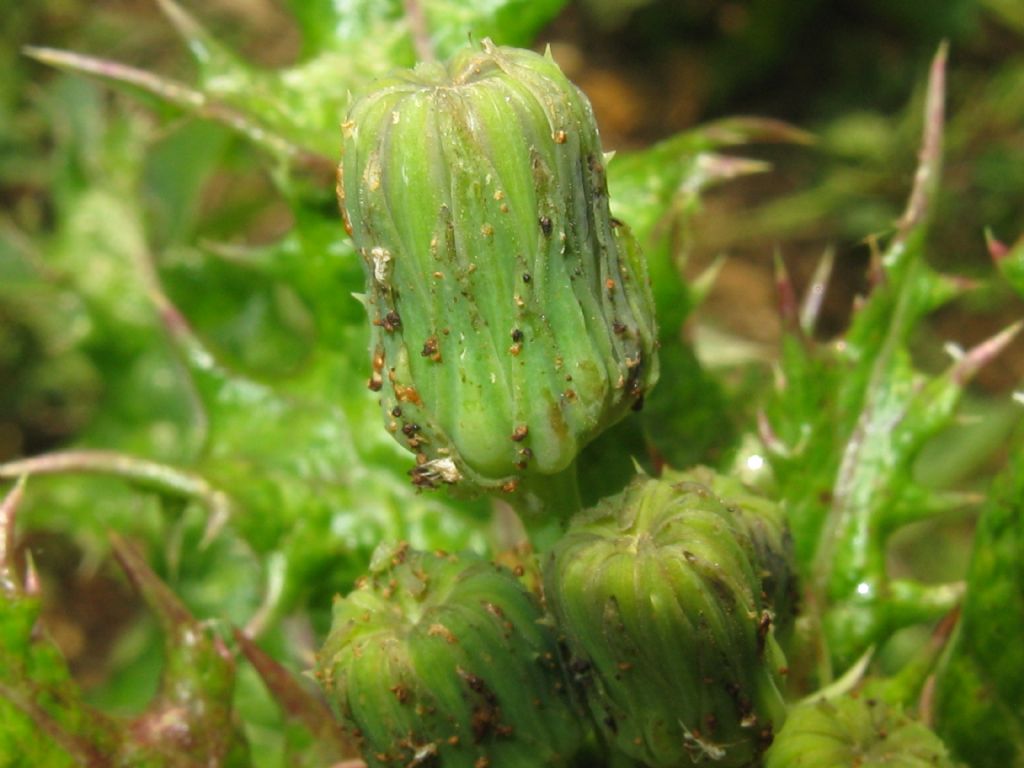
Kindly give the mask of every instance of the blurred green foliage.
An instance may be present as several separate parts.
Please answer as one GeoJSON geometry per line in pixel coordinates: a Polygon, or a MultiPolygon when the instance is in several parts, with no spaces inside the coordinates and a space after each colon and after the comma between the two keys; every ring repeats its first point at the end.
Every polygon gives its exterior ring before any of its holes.
{"type": "MultiPolygon", "coordinates": [[[[643,413],[597,440],[580,463],[590,502],[623,486],[637,461],[650,470],[702,463],[743,469],[745,478],[776,493],[787,507],[814,603],[806,615],[826,628],[810,678],[821,684],[902,626],[939,617],[958,599],[961,587],[895,576],[889,536],[899,526],[969,513],[991,474],[993,447],[1011,452],[1006,424],[1019,419],[999,398],[976,396],[987,428],[951,430],[968,377],[1008,339],[1002,336],[939,373],[932,317],[942,305],[1021,314],[1012,294],[1024,295],[1020,203],[1024,195],[1024,15],[1012,0],[893,3],[633,1],[629,3],[504,0],[282,2],[274,17],[296,41],[287,64],[268,67],[237,52],[247,36],[245,3],[191,4],[216,34],[175,4],[50,0],[5,7],[0,48],[0,402],[0,479],[32,471],[19,506],[18,533],[48,532],[71,542],[92,571],[112,556],[108,530],[120,533],[184,605],[150,597],[178,617],[170,623],[138,614],[102,656],[83,659],[104,669],[98,687],[79,692],[54,642],[29,632],[48,598],[26,592],[24,556],[11,540],[0,556],[0,765],[59,764],[58,751],[23,717],[7,730],[15,689],[54,696],[63,728],[102,751],[123,736],[123,722],[93,709],[142,717],[161,708],[159,646],[179,628],[213,619],[209,648],[244,626],[275,661],[260,666],[257,648],[235,645],[249,663],[192,681],[220,685],[221,714],[241,720],[249,747],[237,763],[312,765],[347,754],[345,743],[307,752],[311,734],[331,731],[317,705],[287,673],[305,670],[328,622],[332,594],[348,590],[379,540],[405,538],[417,547],[500,551],[510,542],[485,501],[416,493],[407,480],[410,461],[381,429],[368,374],[361,268],[337,216],[332,176],[348,94],[430,50],[441,59],[470,39],[526,46],[560,13],[553,29],[577,29],[583,53],[609,41],[659,77],[680,51],[697,63],[697,116],[768,113],[815,129],[816,139],[774,120],[721,119],[617,156],[608,165],[614,213],[632,226],[648,254],[660,316],[663,374],[643,413]],[[864,265],[862,237],[891,234],[913,179],[928,58],[943,37],[951,42],[945,172],[918,182],[929,216],[907,216],[877,250],[873,288],[844,338],[827,341],[812,298],[798,308],[788,278],[779,280],[785,332],[773,370],[752,358],[723,372],[704,367],[690,340],[716,268],[691,281],[696,222],[711,190],[740,178],[770,188],[720,229],[715,247],[836,242],[841,278],[864,265]],[[939,268],[986,279],[976,285],[941,276],[939,268]]],[[[974,702],[949,694],[957,674],[988,690],[976,669],[994,662],[989,618],[1020,599],[1020,583],[1007,577],[1021,510],[1000,503],[1012,479],[983,514],[960,631],[940,681],[940,724],[964,758],[976,752],[963,727],[986,719],[974,702]]],[[[1005,633],[1021,631],[1020,616],[1006,613],[1005,633]]],[[[662,133],[670,127],[654,114],[639,117],[662,133]]],[[[1012,709],[1013,697],[1000,689],[990,694],[1012,709]]],[[[1003,754],[1020,756],[1022,747],[1011,739],[1003,754]]]]}
{"type": "Polygon", "coordinates": [[[1022,685],[1024,674],[1020,645],[1011,639],[1017,637],[1024,622],[1024,510],[1024,455],[1017,451],[995,483],[979,520],[968,578],[969,587],[960,624],[937,677],[936,709],[939,727],[957,753],[978,766],[1018,765],[1024,752],[1022,685]]]}

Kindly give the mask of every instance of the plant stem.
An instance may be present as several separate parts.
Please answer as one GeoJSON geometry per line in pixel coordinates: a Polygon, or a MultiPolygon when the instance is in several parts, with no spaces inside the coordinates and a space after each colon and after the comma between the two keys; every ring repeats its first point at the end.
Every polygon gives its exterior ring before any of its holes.
{"type": "Polygon", "coordinates": [[[410,27],[410,32],[417,57],[422,61],[431,62],[436,60],[424,11],[418,0],[404,0],[404,11],[410,27]]]}
{"type": "Polygon", "coordinates": [[[556,474],[534,476],[524,480],[517,491],[509,501],[520,517],[535,551],[541,553],[550,550],[566,530],[568,522],[582,507],[577,476],[577,466],[575,460],[568,468],[556,474]]]}

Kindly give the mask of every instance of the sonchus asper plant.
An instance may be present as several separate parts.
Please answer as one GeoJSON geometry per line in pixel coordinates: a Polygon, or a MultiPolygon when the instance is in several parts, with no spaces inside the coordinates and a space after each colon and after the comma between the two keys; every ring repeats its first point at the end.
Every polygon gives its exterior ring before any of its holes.
{"type": "Polygon", "coordinates": [[[370,389],[379,390],[386,428],[417,457],[412,479],[423,486],[450,484],[505,491],[568,471],[582,446],[641,402],[657,375],[653,305],[644,262],[627,228],[610,215],[603,153],[589,101],[562,73],[550,56],[496,46],[485,40],[481,50],[463,49],[446,66],[427,62],[384,79],[352,106],[343,124],[344,142],[338,189],[346,224],[364,262],[367,278],[365,302],[372,324],[370,389]]]}
{"type": "Polygon", "coordinates": [[[779,687],[785,662],[774,636],[771,573],[775,562],[788,562],[782,518],[774,513],[758,519],[714,494],[711,472],[669,475],[659,479],[639,478],[618,495],[577,516],[545,562],[545,595],[571,652],[570,667],[578,674],[592,715],[616,748],[647,766],[671,768],[709,761],[721,766],[754,765],[784,719],[785,708],[779,687]],[[781,548],[764,559],[763,542],[776,541],[781,548]],[[764,538],[764,528],[776,529],[764,538]]]}
{"type": "Polygon", "coordinates": [[[317,675],[338,706],[344,722],[360,742],[365,760],[372,766],[441,765],[447,768],[567,766],[583,742],[584,730],[559,665],[555,631],[543,621],[539,602],[510,571],[469,554],[459,556],[416,551],[400,545],[380,547],[368,575],[348,596],[335,602],[332,629],[320,656],[317,675]]]}

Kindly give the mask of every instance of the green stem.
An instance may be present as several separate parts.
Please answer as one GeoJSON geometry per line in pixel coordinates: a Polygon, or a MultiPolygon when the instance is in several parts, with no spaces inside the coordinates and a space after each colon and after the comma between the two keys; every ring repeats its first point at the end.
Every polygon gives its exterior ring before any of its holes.
{"type": "Polygon", "coordinates": [[[575,461],[563,471],[553,475],[538,475],[523,480],[519,488],[509,501],[519,516],[535,551],[541,553],[550,550],[566,530],[568,522],[582,507],[577,476],[577,466],[575,461]]]}

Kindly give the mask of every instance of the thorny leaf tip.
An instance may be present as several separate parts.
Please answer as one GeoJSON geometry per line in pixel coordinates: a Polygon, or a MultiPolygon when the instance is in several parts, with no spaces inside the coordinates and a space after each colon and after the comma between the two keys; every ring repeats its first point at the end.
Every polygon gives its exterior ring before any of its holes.
{"type": "Polygon", "coordinates": [[[891,269],[903,260],[908,241],[926,221],[939,181],[944,126],[946,70],[948,45],[943,41],[932,61],[926,95],[923,132],[918,165],[911,194],[906,208],[897,226],[897,233],[882,259],[884,268],[891,269]]]}
{"type": "Polygon", "coordinates": [[[951,371],[951,379],[959,386],[965,385],[979,370],[990,362],[1004,350],[1014,339],[1024,326],[1024,321],[1018,321],[980,343],[965,353],[959,360],[955,362],[951,371]]]}
{"type": "Polygon", "coordinates": [[[179,34],[186,42],[191,52],[196,59],[201,62],[210,57],[211,53],[210,48],[213,41],[206,29],[189,13],[179,4],[174,0],[155,0],[161,12],[166,16],[179,34]]]}
{"type": "Polygon", "coordinates": [[[195,620],[184,605],[151,569],[139,552],[119,535],[111,532],[109,536],[115,557],[136,589],[156,616],[165,632],[170,635],[182,626],[195,623],[195,620]]]}
{"type": "Polygon", "coordinates": [[[830,282],[835,260],[835,252],[833,248],[828,248],[819,260],[801,303],[799,324],[804,333],[810,338],[814,333],[826,293],[830,282]]]}
{"type": "Polygon", "coordinates": [[[790,275],[780,252],[776,250],[773,258],[776,293],[779,313],[784,326],[791,331],[799,331],[796,293],[790,275]]]}
{"type": "Polygon", "coordinates": [[[985,229],[985,235],[986,245],[991,259],[997,264],[1008,256],[1011,250],[1005,243],[996,238],[990,229],[985,229]]]}
{"type": "Polygon", "coordinates": [[[0,503],[0,567],[7,565],[13,556],[13,546],[16,511],[23,497],[26,480],[26,475],[21,475],[0,503]]]}
{"type": "Polygon", "coordinates": [[[345,739],[336,720],[324,701],[311,693],[295,680],[291,673],[257,645],[249,636],[239,629],[233,628],[233,636],[241,652],[252,665],[285,713],[299,721],[315,736],[321,745],[330,746],[334,758],[340,759],[356,755],[358,749],[345,739]]]}

